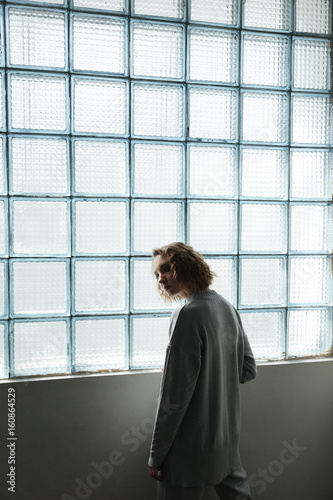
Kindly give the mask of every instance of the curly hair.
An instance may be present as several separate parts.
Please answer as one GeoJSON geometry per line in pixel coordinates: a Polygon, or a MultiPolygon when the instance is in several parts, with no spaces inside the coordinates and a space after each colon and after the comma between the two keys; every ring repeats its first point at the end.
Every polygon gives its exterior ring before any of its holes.
{"type": "MultiPolygon", "coordinates": [[[[188,296],[197,291],[207,289],[211,284],[216,274],[211,270],[201,254],[196,251],[190,246],[181,242],[175,242],[159,248],[154,248],[152,254],[153,258],[159,255],[163,256],[169,264],[174,277],[181,286],[182,291],[188,296]]],[[[158,284],[158,291],[160,295],[165,301],[172,302],[172,300],[179,301],[183,298],[179,294],[172,299],[158,284]]]]}

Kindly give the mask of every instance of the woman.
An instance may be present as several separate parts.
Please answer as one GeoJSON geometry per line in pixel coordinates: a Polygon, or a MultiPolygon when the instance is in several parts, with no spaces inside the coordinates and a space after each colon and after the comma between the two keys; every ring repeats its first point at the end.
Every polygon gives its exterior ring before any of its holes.
{"type": "Polygon", "coordinates": [[[190,246],[178,242],[153,250],[153,271],[158,283],[159,294],[168,301],[186,299],[186,303],[172,313],[170,327],[170,341],[167,349],[159,400],[148,465],[150,476],[157,480],[158,500],[201,500],[206,485],[214,485],[219,497],[224,500],[253,500],[239,454],[240,414],[240,396],[239,385],[256,377],[256,367],[253,355],[238,314],[232,305],[210,288],[214,275],[201,255],[190,246]]]}

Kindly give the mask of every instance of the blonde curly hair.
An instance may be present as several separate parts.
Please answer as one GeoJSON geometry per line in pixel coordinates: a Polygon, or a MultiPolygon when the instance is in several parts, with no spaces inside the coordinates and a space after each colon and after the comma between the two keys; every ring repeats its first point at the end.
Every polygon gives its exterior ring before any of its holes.
{"type": "MultiPolygon", "coordinates": [[[[201,254],[196,251],[190,246],[181,242],[175,242],[159,248],[154,248],[152,252],[153,258],[160,255],[166,259],[169,264],[174,277],[180,285],[183,292],[188,296],[197,291],[207,289],[211,284],[216,274],[211,270],[201,254]]],[[[172,302],[172,300],[179,301],[183,298],[179,295],[172,298],[157,284],[159,294],[165,301],[172,302]]]]}

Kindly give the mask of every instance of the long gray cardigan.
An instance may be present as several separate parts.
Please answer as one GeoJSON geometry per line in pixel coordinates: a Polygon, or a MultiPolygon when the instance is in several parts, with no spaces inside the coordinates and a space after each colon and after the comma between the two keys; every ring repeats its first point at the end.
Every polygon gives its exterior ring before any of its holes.
{"type": "Polygon", "coordinates": [[[172,484],[192,487],[218,484],[232,471],[241,468],[239,452],[240,418],[240,392],[239,385],[256,377],[256,366],[251,348],[237,312],[231,304],[212,289],[193,293],[186,304],[176,309],[171,316],[170,329],[170,341],[167,349],[149,461],[152,467],[162,466],[163,476],[172,484]]]}

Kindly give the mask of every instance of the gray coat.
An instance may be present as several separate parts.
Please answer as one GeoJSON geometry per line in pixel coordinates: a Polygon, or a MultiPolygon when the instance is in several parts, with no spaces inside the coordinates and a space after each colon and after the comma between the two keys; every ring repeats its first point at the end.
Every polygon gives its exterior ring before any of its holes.
{"type": "Polygon", "coordinates": [[[177,308],[171,316],[170,331],[170,341],[167,349],[149,461],[149,465],[156,467],[162,466],[162,472],[171,484],[194,487],[218,484],[232,471],[241,468],[239,452],[240,418],[240,393],[239,384],[244,383],[256,377],[256,366],[251,348],[237,312],[231,304],[212,289],[193,293],[186,304],[177,308]]]}

